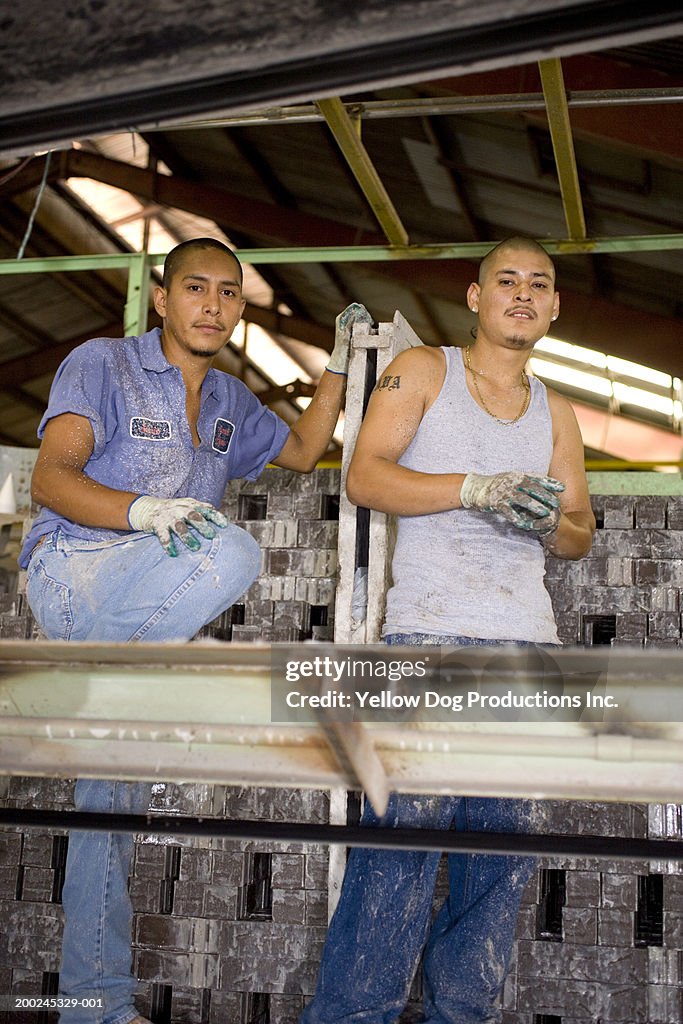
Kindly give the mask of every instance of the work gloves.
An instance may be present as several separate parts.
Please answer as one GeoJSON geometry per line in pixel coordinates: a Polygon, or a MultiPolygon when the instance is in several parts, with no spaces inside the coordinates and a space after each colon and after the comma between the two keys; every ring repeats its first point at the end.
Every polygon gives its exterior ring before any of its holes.
{"type": "Polygon", "coordinates": [[[345,308],[337,317],[335,323],[335,344],[326,368],[330,372],[347,375],[348,371],[350,352],[350,345],[352,329],[355,324],[362,323],[372,324],[373,320],[370,314],[363,305],[355,302],[345,308]]]}
{"type": "Polygon", "coordinates": [[[564,490],[564,484],[554,478],[530,476],[521,472],[507,472],[489,476],[472,473],[466,475],[461,488],[460,499],[463,507],[499,513],[515,527],[543,536],[553,532],[559,524],[561,514],[558,494],[564,490]]]}
{"type": "Polygon", "coordinates": [[[189,549],[194,551],[200,548],[200,541],[191,530],[196,530],[203,538],[211,539],[217,536],[213,524],[221,528],[227,527],[228,521],[224,515],[209,504],[192,498],[158,498],[147,495],[141,495],[132,502],[128,511],[128,519],[132,530],[146,532],[155,534],[168,555],[174,558],[178,553],[174,537],[178,538],[189,549]]]}

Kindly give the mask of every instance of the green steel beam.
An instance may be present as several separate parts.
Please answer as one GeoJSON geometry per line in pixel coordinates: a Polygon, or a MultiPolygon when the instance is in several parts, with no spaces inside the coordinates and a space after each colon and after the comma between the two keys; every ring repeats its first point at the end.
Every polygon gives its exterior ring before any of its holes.
{"type": "Polygon", "coordinates": [[[567,101],[560,58],[539,61],[539,66],[547,113],[567,228],[570,237],[584,239],[587,235],[567,101]]]}
{"type": "Polygon", "coordinates": [[[124,310],[124,336],[139,336],[147,330],[149,303],[150,266],[147,259],[147,254],[143,252],[134,256],[130,261],[129,268],[126,304],[124,310]]]}
{"type": "MultiPolygon", "coordinates": [[[[276,248],[236,250],[238,256],[244,264],[301,264],[331,262],[383,262],[396,260],[451,259],[477,259],[482,257],[496,245],[497,241],[396,246],[345,246],[276,248]]],[[[683,250],[683,234],[673,234],[550,240],[542,238],[538,240],[550,255],[556,255],[683,250]]],[[[39,273],[90,271],[100,269],[127,269],[141,254],[101,254],[0,260],[0,276],[39,273]]],[[[166,253],[145,255],[148,268],[163,265],[166,253]]]]}
{"type": "Polygon", "coordinates": [[[358,183],[389,242],[396,245],[407,245],[408,235],[390,198],[360,138],[358,131],[347,109],[338,96],[317,101],[317,106],[324,117],[358,183]]]}

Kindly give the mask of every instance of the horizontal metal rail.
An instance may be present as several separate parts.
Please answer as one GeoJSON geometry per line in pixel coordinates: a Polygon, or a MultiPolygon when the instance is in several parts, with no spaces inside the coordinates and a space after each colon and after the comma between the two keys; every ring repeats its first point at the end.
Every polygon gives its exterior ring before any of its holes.
{"type": "Polygon", "coordinates": [[[353,847],[506,855],[517,855],[644,860],[683,860],[683,842],[676,840],[662,840],[621,837],[524,834],[405,828],[386,828],[245,820],[229,820],[189,816],[106,814],[73,811],[20,809],[0,809],[0,827],[32,828],[226,838],[238,841],[320,843],[327,845],[339,844],[353,847]]]}
{"type": "MultiPolygon", "coordinates": [[[[243,263],[254,265],[319,263],[324,262],[377,262],[398,260],[459,259],[478,260],[495,247],[496,241],[481,242],[434,243],[419,245],[320,246],[236,250],[236,254],[243,263]]],[[[0,276],[45,273],[87,271],[102,269],[128,269],[136,264],[143,254],[148,267],[161,266],[167,254],[115,253],[0,260],[0,276]]],[[[549,254],[557,256],[577,254],[664,251],[683,249],[683,232],[670,234],[572,239],[539,240],[549,254]]]]}
{"type": "MultiPolygon", "coordinates": [[[[349,115],[364,120],[529,111],[546,109],[543,93],[514,93],[509,94],[419,98],[350,102],[345,103],[349,115]]],[[[169,131],[219,127],[274,126],[285,124],[300,124],[321,122],[325,119],[314,104],[294,104],[266,108],[261,110],[207,118],[174,122],[152,130],[169,131]]],[[[679,87],[659,88],[567,91],[567,99],[569,107],[586,108],[679,103],[683,101],[683,89],[679,87]]]]}

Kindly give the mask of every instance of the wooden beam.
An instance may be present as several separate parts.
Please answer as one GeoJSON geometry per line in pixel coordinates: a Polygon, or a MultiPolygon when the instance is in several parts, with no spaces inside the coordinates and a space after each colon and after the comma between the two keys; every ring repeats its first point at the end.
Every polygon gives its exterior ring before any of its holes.
{"type": "Polygon", "coordinates": [[[88,177],[133,193],[143,199],[157,202],[214,220],[269,243],[285,240],[291,245],[330,245],[382,244],[385,238],[380,234],[358,231],[356,227],[300,211],[289,210],[277,205],[209,186],[162,174],[81,150],[67,152],[62,168],[63,176],[88,177]]]}

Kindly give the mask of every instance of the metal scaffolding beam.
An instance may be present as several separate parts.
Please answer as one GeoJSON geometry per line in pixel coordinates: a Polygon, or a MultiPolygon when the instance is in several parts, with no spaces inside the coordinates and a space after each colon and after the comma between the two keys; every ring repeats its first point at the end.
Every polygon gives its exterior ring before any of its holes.
{"type": "MultiPolygon", "coordinates": [[[[498,240],[482,242],[434,243],[421,245],[315,246],[260,248],[235,251],[242,263],[254,265],[283,264],[304,264],[328,262],[368,262],[442,260],[479,260],[496,245],[498,240]]],[[[683,234],[672,233],[659,235],[554,239],[538,239],[550,255],[662,251],[683,250],[683,234]]],[[[141,257],[139,253],[81,255],[0,260],[0,276],[6,275],[79,271],[99,269],[127,269],[141,257]]],[[[144,255],[148,267],[160,266],[165,259],[166,253],[153,253],[144,255]]]]}
{"type": "MultiPolygon", "coordinates": [[[[508,112],[520,112],[547,109],[543,93],[502,93],[504,94],[454,97],[420,97],[400,99],[347,102],[344,105],[350,117],[366,120],[508,112]]],[[[172,122],[161,127],[147,130],[164,132],[229,127],[254,127],[317,123],[326,120],[314,103],[270,107],[260,110],[197,120],[172,122]]],[[[588,108],[679,103],[683,102],[683,87],[663,87],[657,88],[596,90],[567,90],[567,103],[570,108],[588,108]]]]}
{"type": "Polygon", "coordinates": [[[345,106],[337,96],[329,99],[319,100],[317,105],[324,117],[376,218],[390,243],[397,245],[408,245],[408,235],[392,202],[362,142],[359,134],[345,106]]]}
{"type": "Polygon", "coordinates": [[[551,136],[567,228],[570,238],[575,239],[584,239],[587,235],[574,148],[561,64],[558,58],[540,61],[539,65],[551,136]]]}

